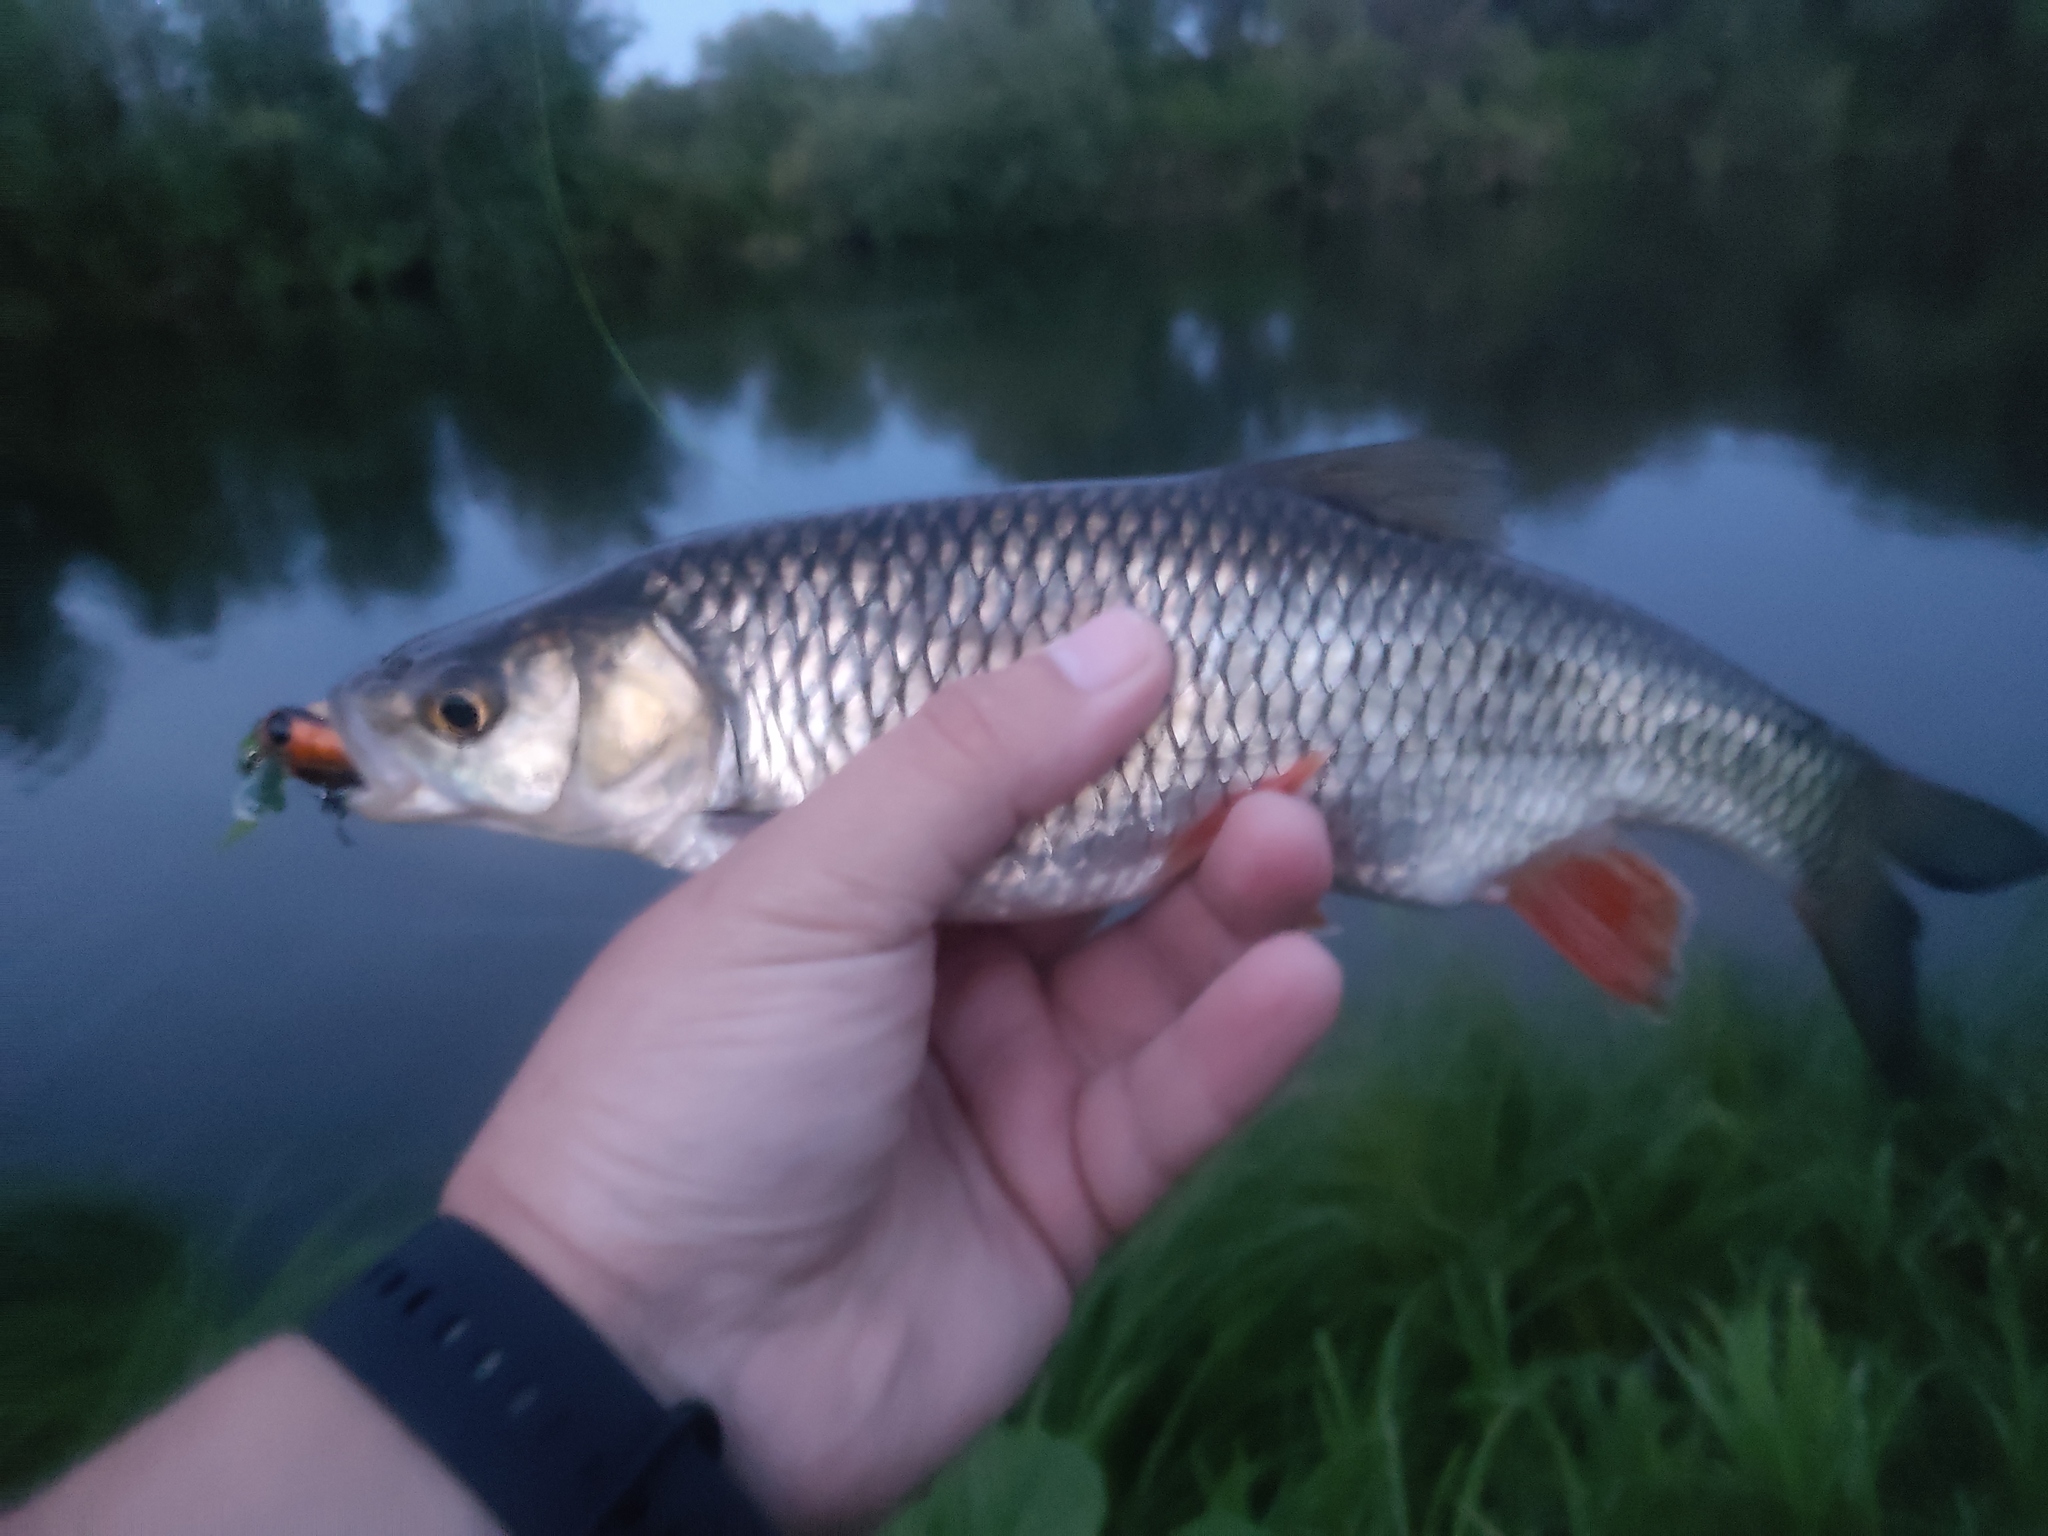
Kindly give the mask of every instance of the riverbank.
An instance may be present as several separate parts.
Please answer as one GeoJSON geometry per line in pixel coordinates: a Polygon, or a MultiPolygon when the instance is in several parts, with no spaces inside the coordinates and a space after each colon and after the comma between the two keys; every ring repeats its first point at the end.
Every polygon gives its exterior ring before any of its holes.
{"type": "MultiPolygon", "coordinates": [[[[1902,1105],[1877,1095],[1834,1004],[1765,999],[1728,972],[1707,971],[1689,984],[1671,1021],[1515,1007],[1493,993],[1457,986],[1346,1024],[1336,1042],[1274,1109],[1123,1245],[1080,1299],[1070,1333],[1007,1426],[983,1438],[894,1529],[909,1533],[1363,1531],[1947,1531],[2021,1528],[2048,1516],[2048,1338],[2048,1074],[2037,976],[1976,1000],[1968,1026],[1936,1009],[1949,1071],[1928,1102],[1902,1105]]],[[[10,1208],[0,1230],[0,1489],[19,1492],[237,1343],[298,1316],[357,1262],[362,1248],[324,1236],[251,1292],[168,1219],[133,1206],[55,1200],[10,1208]]]]}

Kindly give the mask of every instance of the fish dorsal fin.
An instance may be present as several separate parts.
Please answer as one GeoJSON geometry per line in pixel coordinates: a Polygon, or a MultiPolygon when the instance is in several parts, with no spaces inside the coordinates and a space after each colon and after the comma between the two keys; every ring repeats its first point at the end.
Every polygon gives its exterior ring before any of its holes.
{"type": "Polygon", "coordinates": [[[1508,476],[1503,458],[1488,449],[1439,439],[1417,438],[1309,454],[1245,465],[1231,472],[1267,485],[1284,488],[1389,527],[1460,543],[1497,544],[1502,536],[1501,516],[1508,502],[1508,476]]]}

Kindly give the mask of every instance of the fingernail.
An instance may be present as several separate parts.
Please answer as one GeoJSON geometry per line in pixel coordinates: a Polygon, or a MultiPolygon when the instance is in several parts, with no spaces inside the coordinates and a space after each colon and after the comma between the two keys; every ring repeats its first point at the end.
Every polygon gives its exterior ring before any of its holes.
{"type": "Polygon", "coordinates": [[[1045,653],[1075,686],[1085,691],[1101,691],[1125,680],[1143,667],[1153,652],[1155,627],[1132,609],[1122,608],[1107,611],[1047,646],[1045,653]]]}

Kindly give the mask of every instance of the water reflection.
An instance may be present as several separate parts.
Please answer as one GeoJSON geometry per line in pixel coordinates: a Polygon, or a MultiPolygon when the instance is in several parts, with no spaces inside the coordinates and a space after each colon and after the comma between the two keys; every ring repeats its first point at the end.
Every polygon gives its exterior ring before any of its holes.
{"type": "Polygon", "coordinates": [[[179,345],[120,337],[69,337],[8,361],[26,373],[9,395],[24,403],[7,421],[4,613],[0,613],[0,726],[22,756],[58,758],[92,732],[105,669],[66,626],[55,600],[67,572],[81,566],[112,579],[139,628],[155,636],[203,635],[215,629],[227,604],[317,581],[347,596],[432,591],[447,578],[451,546],[436,509],[436,484],[447,455],[498,496],[552,557],[648,535],[650,511],[667,499],[674,451],[656,423],[627,399],[616,369],[581,317],[562,311],[509,323],[500,335],[459,332],[432,316],[408,315],[367,334],[190,339],[179,345]]]}
{"type": "MultiPolygon", "coordinates": [[[[892,400],[1006,479],[1146,472],[1222,462],[1300,440],[1325,425],[1386,415],[1503,446],[1536,499],[1593,488],[1704,420],[1795,434],[1823,444],[1832,470],[1910,517],[2048,528],[2048,215],[1957,198],[1745,187],[1711,205],[1561,198],[1385,218],[1369,226],[1153,243],[1051,242],[972,265],[911,263],[810,274],[800,283],[616,318],[647,387],[708,409],[760,381],[763,431],[807,451],[836,452],[866,439],[892,400]]],[[[505,505],[550,563],[647,538],[655,510],[671,500],[680,458],[579,311],[569,306],[465,319],[401,304],[355,332],[171,338],[65,336],[9,352],[0,545],[9,574],[0,611],[0,730],[18,756],[56,761],[91,739],[106,686],[105,660],[66,628],[55,601],[65,572],[81,562],[112,577],[140,628],[164,636],[208,633],[227,603],[317,578],[345,595],[427,591],[446,580],[450,555],[433,490],[450,454],[480,491],[505,505]]]]}
{"type": "MultiPolygon", "coordinates": [[[[314,1209],[379,1179],[430,1177],[462,1142],[577,969],[667,876],[631,859],[476,832],[360,826],[352,851],[303,806],[222,854],[232,744],[260,709],[313,692],[397,641],[703,524],[1030,478],[1157,471],[1421,427],[1495,441],[1511,453],[1526,490],[1514,551],[1661,614],[1911,767],[2048,823],[2042,656],[2048,655],[2048,236],[1935,199],[1914,213],[1803,202],[1778,210],[1758,199],[1703,210],[1559,202],[1483,208],[1286,238],[1042,246],[984,265],[839,269],[792,286],[621,319],[626,347],[662,412],[649,413],[573,306],[482,321],[402,307],[354,334],[93,340],[0,357],[21,408],[0,414],[0,735],[22,762],[0,799],[0,1162],[314,1209]]],[[[1361,986],[1484,950],[1539,986],[1577,984],[1501,913],[1403,914],[1350,909],[1341,950],[1361,986]]],[[[1707,935],[1818,991],[1820,972],[1776,889],[1690,845],[1666,851],[1699,895],[1707,935]]],[[[1953,980],[2012,934],[2029,894],[2002,901],[1928,898],[1930,972],[1953,980]]]]}

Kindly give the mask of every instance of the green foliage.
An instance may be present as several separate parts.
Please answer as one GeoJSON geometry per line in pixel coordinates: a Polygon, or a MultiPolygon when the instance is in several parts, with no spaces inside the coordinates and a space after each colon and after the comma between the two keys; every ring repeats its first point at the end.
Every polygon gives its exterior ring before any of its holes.
{"type": "Polygon", "coordinates": [[[997,234],[1077,223],[1097,213],[1118,155],[1126,108],[1111,49],[1088,0],[930,0],[904,15],[877,22],[871,29],[866,66],[821,119],[809,155],[817,196],[846,229],[877,243],[997,234]]]}
{"type": "Polygon", "coordinates": [[[1102,1473],[1084,1448],[1029,1426],[999,1426],[986,1434],[935,1478],[927,1496],[888,1525],[887,1536],[1098,1536],[1108,1509],[1102,1473]]]}
{"type": "Polygon", "coordinates": [[[1780,1512],[1795,1529],[1875,1530],[1880,1526],[1879,1458],[1909,1400],[1909,1384],[1888,1378],[1897,1373],[1883,1356],[1842,1363],[1797,1283],[1781,1298],[1753,1297],[1728,1316],[1707,1305],[1708,1323],[1689,1326],[1682,1346],[1660,1341],[1691,1407],[1731,1465],[1734,1478],[1756,1490],[1763,1509],[1780,1512]]]}
{"type": "Polygon", "coordinates": [[[297,1248],[254,1293],[235,1279],[216,1246],[197,1239],[177,1221],[132,1200],[97,1194],[52,1193],[0,1205],[0,1502],[19,1496],[245,1344],[292,1324],[389,1241],[387,1231],[353,1241],[322,1233],[297,1248]]]}
{"type": "MultiPolygon", "coordinates": [[[[1947,1045],[1945,1084],[1923,1104],[1881,1097],[1837,1008],[1766,1003],[1724,972],[1691,983],[1665,1027],[1588,1002],[1529,1012],[1469,986],[1358,1016],[1284,1098],[1127,1239],[1078,1299],[1069,1331],[1010,1423],[987,1433],[896,1518],[892,1536],[1085,1536],[1121,1529],[1215,1536],[1315,1532],[1836,1533],[2038,1529],[2048,1505],[2048,1058],[2040,1041],[2039,975],[2020,975],[1947,1045]]],[[[194,1238],[133,1206],[52,1196],[0,1212],[0,1493],[29,1486],[247,1339],[289,1322],[355,1267],[368,1245],[309,1244],[252,1300],[194,1238]]]]}
{"type": "Polygon", "coordinates": [[[1447,994],[1350,1029],[1297,1091],[1126,1242],[1078,1303],[1073,1324],[1017,1421],[1090,1450],[1108,1482],[1108,1529],[1215,1532],[1718,1531],[1848,1532],[2031,1528],[2041,1517],[2045,1353],[2037,1318],[2048,1291],[2048,1152],[2037,1009],[1979,1040],[1936,1101],[1905,1106],[1878,1096],[1835,1009],[1763,1006],[1725,974],[1692,985],[1670,1027],[1562,1014],[1531,1020],[1480,993],[1447,994]]]}
{"type": "Polygon", "coordinates": [[[251,731],[239,745],[237,766],[243,781],[232,798],[232,822],[222,841],[222,846],[230,846],[252,831],[264,817],[280,814],[286,809],[285,774],[280,760],[259,745],[256,732],[251,731]]]}
{"type": "Polygon", "coordinates": [[[376,60],[351,65],[337,57],[327,0],[0,0],[0,334],[45,333],[72,312],[196,322],[220,313],[359,312],[396,299],[496,311],[562,290],[567,257],[614,292],[701,286],[707,272],[785,268],[832,246],[970,245],[1074,226],[1227,220],[1258,211],[1372,209],[1589,182],[1714,188],[1737,176],[1868,173],[2022,187],[2048,142],[2048,27],[2040,0],[1629,0],[1270,0],[925,0],[846,46],[808,15],[754,15],[704,45],[702,78],[685,86],[643,82],[617,101],[599,90],[625,30],[596,0],[409,0],[376,60]]]}
{"type": "Polygon", "coordinates": [[[2048,140],[2048,52],[2031,44],[2031,11],[1958,0],[1832,7],[1763,0],[1654,0],[1596,7],[1571,0],[1278,0],[1257,8],[1235,0],[1079,4],[1064,0],[927,0],[910,14],[873,27],[864,49],[809,68],[809,89],[788,91],[772,118],[716,79],[690,87],[643,86],[639,117],[622,120],[621,154],[632,159],[653,98],[687,103],[692,156],[773,195],[753,199],[755,240],[735,230],[727,249],[759,258],[765,229],[782,255],[845,237],[884,244],[971,240],[1063,226],[1228,218],[1274,208],[1372,208],[1591,181],[1714,187],[1733,177],[1838,170],[1848,166],[1968,166],[1973,174],[2015,177],[2048,140]]]}
{"type": "Polygon", "coordinates": [[[56,0],[0,0],[0,194],[9,216],[0,239],[0,335],[39,336],[67,323],[208,322],[227,312],[271,320],[290,313],[348,311],[383,301],[534,293],[560,286],[561,244],[540,179],[543,117],[557,144],[561,198],[579,224],[592,224],[610,162],[596,144],[598,81],[624,34],[581,0],[415,0],[371,69],[339,60],[325,0],[181,0],[174,6],[56,0]]]}
{"type": "Polygon", "coordinates": [[[201,1273],[181,1235],[167,1223],[122,1206],[52,1200],[10,1209],[0,1216],[0,1416],[0,1492],[18,1490],[82,1448],[107,1437],[139,1408],[160,1400],[219,1352],[214,1337],[220,1310],[212,1276],[201,1273]]]}
{"type": "MultiPolygon", "coordinates": [[[[1492,442],[1511,455],[1536,517],[1559,511],[1652,451],[1709,423],[1812,441],[1868,513],[2034,531],[2048,525],[2048,372],[2048,211],[1943,188],[1746,183],[1711,197],[1585,185],[1536,196],[1386,208],[1370,219],[1317,220],[1306,231],[1255,219],[1230,230],[1044,237],[964,260],[957,249],[904,251],[740,278],[706,266],[680,294],[652,284],[631,307],[612,288],[603,308],[649,389],[707,412],[759,407],[771,435],[827,450],[859,442],[892,405],[1010,480],[1151,473],[1227,463],[1335,424],[1389,413],[1424,429],[1492,442]]],[[[451,548],[436,490],[452,428],[465,466],[542,549],[583,550],[642,541],[672,491],[679,453],[567,295],[490,307],[372,302],[363,315],[315,310],[213,324],[195,336],[80,322],[0,348],[1,566],[0,749],[58,765],[90,739],[110,675],[106,658],[63,610],[63,583],[84,565],[107,577],[140,628],[159,636],[207,633],[230,603],[316,577],[343,596],[427,590],[446,576],[451,548]]]]}
{"type": "Polygon", "coordinates": [[[578,226],[591,223],[608,166],[596,146],[599,80],[627,34],[619,23],[580,0],[409,0],[379,59],[379,75],[388,103],[383,122],[401,147],[396,169],[403,207],[429,215],[421,254],[433,272],[446,274],[455,295],[477,289],[495,301],[508,289],[520,298],[560,291],[563,273],[551,197],[578,226]]]}

